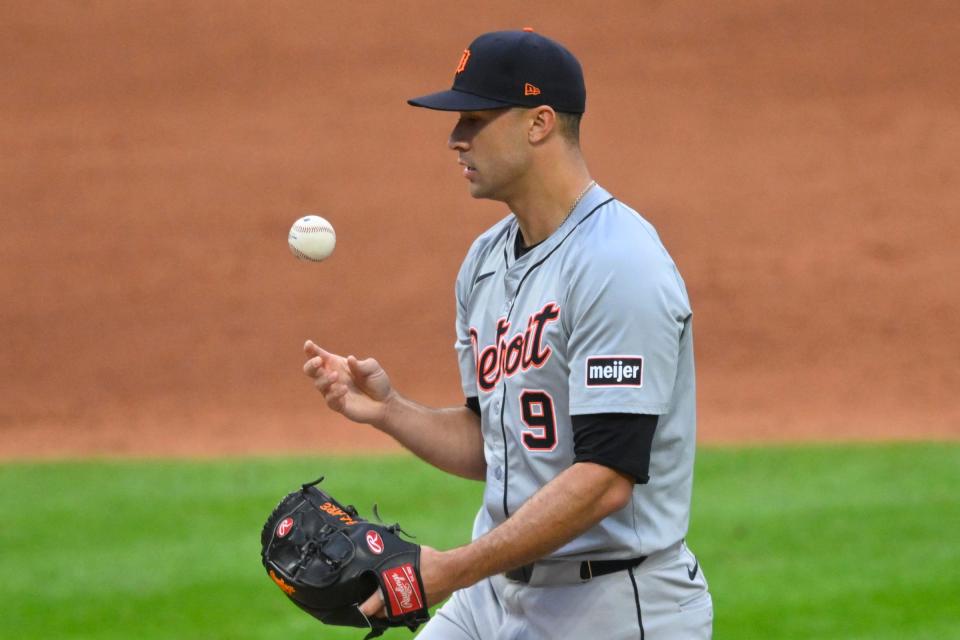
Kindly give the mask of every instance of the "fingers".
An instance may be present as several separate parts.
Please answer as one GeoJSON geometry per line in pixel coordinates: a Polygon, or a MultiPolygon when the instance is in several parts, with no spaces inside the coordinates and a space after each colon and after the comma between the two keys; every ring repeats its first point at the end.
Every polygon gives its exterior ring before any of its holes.
{"type": "Polygon", "coordinates": [[[358,392],[377,400],[383,400],[390,392],[389,381],[380,364],[373,358],[359,360],[353,355],[345,357],[327,352],[311,340],[307,340],[304,345],[304,351],[309,356],[303,367],[304,374],[313,380],[314,386],[322,393],[330,408],[342,413],[353,394],[358,392]]]}
{"type": "Polygon", "coordinates": [[[324,393],[324,399],[330,409],[342,413],[347,409],[347,396],[348,390],[345,385],[339,385],[331,391],[324,393]]]}
{"type": "MultiPolygon", "coordinates": [[[[307,340],[304,345],[304,352],[309,356],[313,356],[304,364],[304,372],[312,377],[326,365],[330,365],[334,359],[343,360],[340,356],[335,356],[323,349],[311,340],[307,340]]],[[[346,359],[351,374],[362,377],[367,377],[382,368],[374,358],[368,358],[364,360],[359,360],[351,354],[346,359]]]]}
{"type": "Polygon", "coordinates": [[[316,378],[325,368],[334,368],[337,357],[318,346],[311,340],[307,340],[304,345],[304,351],[308,356],[312,356],[306,361],[303,367],[304,373],[310,377],[316,378]]]}
{"type": "Polygon", "coordinates": [[[339,381],[339,373],[335,371],[327,373],[327,372],[320,370],[314,377],[315,380],[314,384],[315,388],[326,396],[331,390],[334,384],[339,381]]]}
{"type": "Polygon", "coordinates": [[[303,367],[304,372],[308,377],[316,378],[319,372],[323,370],[324,359],[320,357],[314,357],[306,361],[303,367]]]}
{"type": "Polygon", "coordinates": [[[318,356],[307,360],[303,366],[303,370],[306,375],[314,380],[314,386],[322,393],[327,396],[334,384],[340,380],[340,372],[336,370],[328,370],[325,366],[325,358],[318,356]]]}
{"type": "Polygon", "coordinates": [[[346,359],[351,372],[355,377],[366,378],[377,372],[381,367],[379,363],[373,358],[368,358],[362,361],[351,355],[346,359]]]}
{"type": "Polygon", "coordinates": [[[385,617],[385,609],[383,597],[380,589],[378,588],[360,607],[361,612],[368,617],[385,617]]]}
{"type": "Polygon", "coordinates": [[[331,354],[323,349],[311,340],[308,339],[304,345],[304,352],[308,355],[315,356],[319,356],[323,358],[328,358],[331,354]]]}

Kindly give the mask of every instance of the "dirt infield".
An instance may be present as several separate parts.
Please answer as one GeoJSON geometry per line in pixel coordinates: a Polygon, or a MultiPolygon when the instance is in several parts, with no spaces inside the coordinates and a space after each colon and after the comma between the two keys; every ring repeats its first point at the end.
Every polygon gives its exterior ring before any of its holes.
{"type": "Polygon", "coordinates": [[[701,439],[711,441],[960,437],[960,112],[960,9],[955,2],[610,2],[598,16],[595,2],[501,4],[485,8],[445,2],[396,3],[18,2],[0,8],[0,210],[2,217],[0,288],[0,458],[104,454],[202,454],[317,451],[321,434],[330,449],[392,447],[372,430],[346,425],[326,410],[301,373],[303,339],[311,337],[335,350],[379,357],[400,389],[428,403],[462,402],[453,355],[453,278],[471,239],[506,213],[500,204],[471,200],[445,142],[453,117],[406,107],[404,99],[448,84],[462,48],[480,31],[529,25],[570,45],[584,63],[589,91],[583,144],[595,178],[655,223],[685,276],[696,314],[701,439]],[[292,220],[311,211],[331,219],[338,231],[338,252],[322,266],[296,262],[284,241],[292,220]]]}

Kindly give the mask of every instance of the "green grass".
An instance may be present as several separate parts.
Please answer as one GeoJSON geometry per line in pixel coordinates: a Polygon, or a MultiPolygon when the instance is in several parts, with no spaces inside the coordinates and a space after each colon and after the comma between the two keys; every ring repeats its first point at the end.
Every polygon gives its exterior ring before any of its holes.
{"type": "Polygon", "coordinates": [[[761,448],[748,450],[707,450],[698,458],[693,521],[689,538],[703,561],[715,600],[717,638],[960,639],[960,445],[944,443],[846,447],[761,448]]]}
{"type": "MultiPolygon", "coordinates": [[[[375,499],[385,520],[397,520],[426,543],[442,548],[465,542],[480,498],[480,484],[453,479],[407,457],[367,458],[262,459],[203,462],[179,461],[12,463],[0,467],[0,638],[51,638],[358,639],[363,631],[326,628],[292,606],[266,577],[259,562],[259,527],[280,497],[301,482],[326,474],[325,489],[351,500],[367,517],[375,499]]],[[[853,639],[960,638],[960,444],[900,444],[896,445],[730,449],[701,449],[698,460],[690,541],[710,581],[716,608],[716,639],[837,638],[853,639]]],[[[386,637],[411,637],[399,629],[386,637]]]]}

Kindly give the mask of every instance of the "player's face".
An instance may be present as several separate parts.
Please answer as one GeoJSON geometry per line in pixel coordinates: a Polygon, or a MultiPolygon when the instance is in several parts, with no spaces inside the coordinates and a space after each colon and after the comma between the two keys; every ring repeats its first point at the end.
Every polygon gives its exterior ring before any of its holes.
{"type": "Polygon", "coordinates": [[[528,123],[525,109],[500,109],[496,110],[460,112],[460,117],[449,138],[449,147],[458,152],[458,161],[463,167],[463,176],[469,181],[471,195],[476,198],[485,198],[507,201],[516,190],[528,167],[530,158],[526,127],[528,123]]]}

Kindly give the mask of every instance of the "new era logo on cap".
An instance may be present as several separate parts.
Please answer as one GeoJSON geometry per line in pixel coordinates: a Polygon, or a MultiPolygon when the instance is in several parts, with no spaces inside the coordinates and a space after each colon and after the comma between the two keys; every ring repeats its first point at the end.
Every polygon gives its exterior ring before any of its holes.
{"type": "Polygon", "coordinates": [[[540,95],[541,93],[540,89],[533,85],[529,83],[525,83],[524,88],[524,96],[540,95]]]}
{"type": "Polygon", "coordinates": [[[643,374],[643,356],[596,356],[587,358],[585,368],[585,383],[587,387],[603,387],[620,386],[641,387],[643,374]]]}

